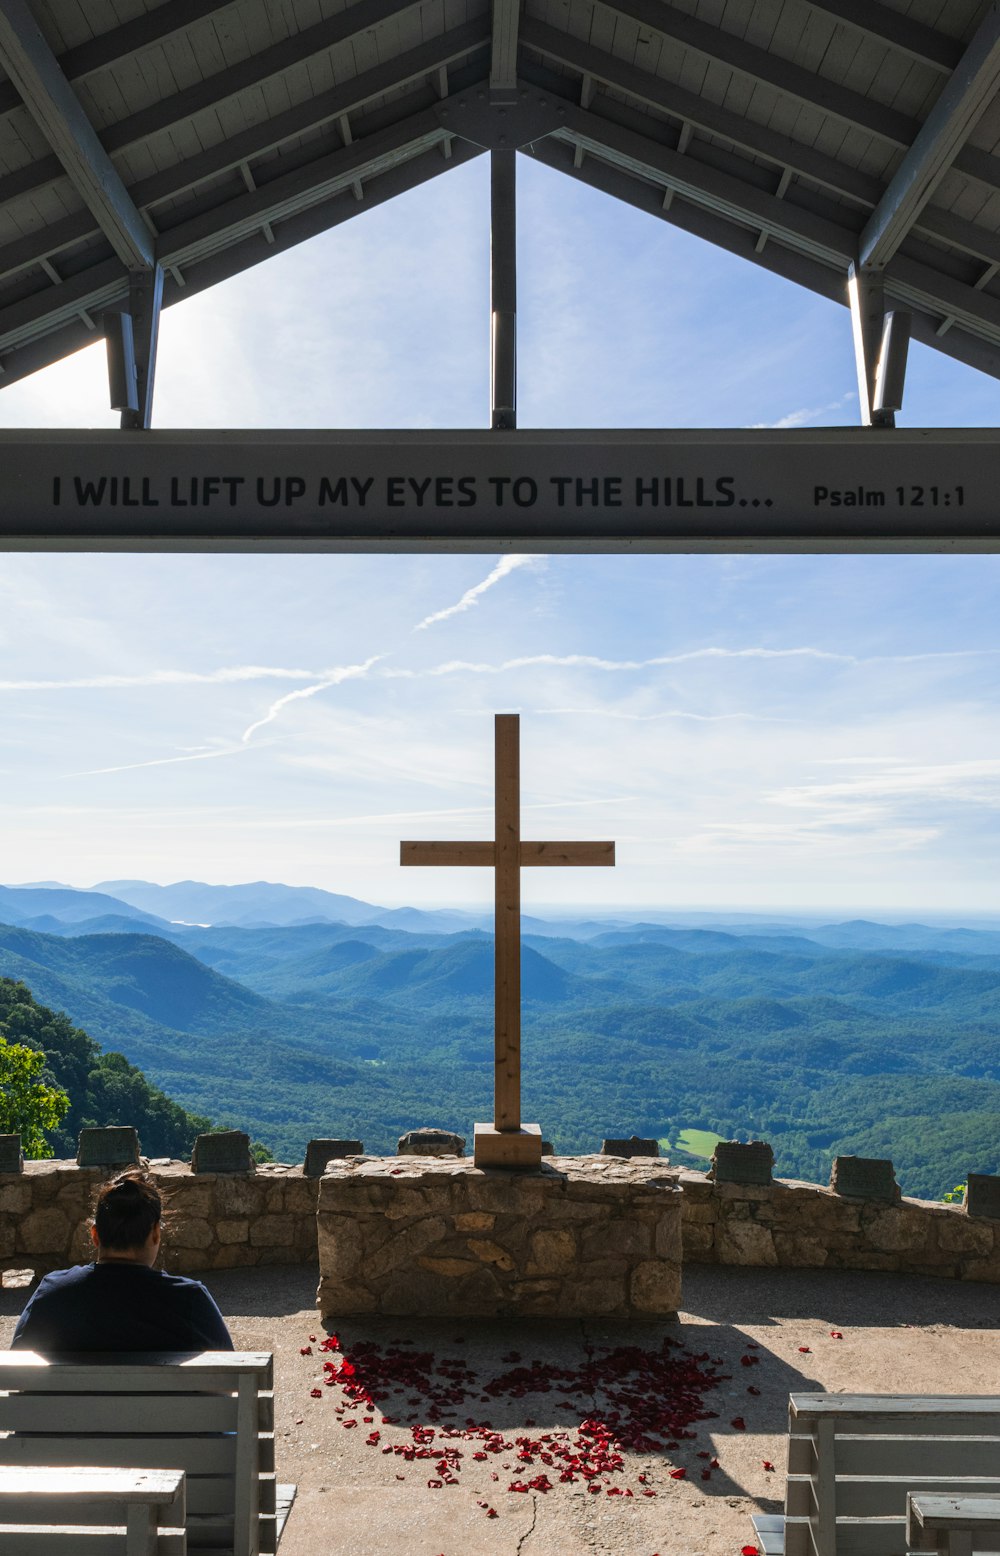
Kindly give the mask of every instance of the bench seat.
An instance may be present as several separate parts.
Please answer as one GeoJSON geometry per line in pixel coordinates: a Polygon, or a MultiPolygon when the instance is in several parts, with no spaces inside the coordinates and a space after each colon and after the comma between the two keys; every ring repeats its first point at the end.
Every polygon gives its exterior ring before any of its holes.
{"type": "Polygon", "coordinates": [[[187,1543],[191,1553],[260,1556],[274,1552],[295,1488],[277,1489],[274,1472],[272,1358],[268,1353],[154,1353],[41,1357],[29,1351],[0,1353],[0,1434],[0,1466],[97,1466],[181,1470],[186,1475],[187,1543]]]}
{"type": "Polygon", "coordinates": [[[788,1467],[784,1518],[760,1514],[752,1516],[759,1549],[768,1556],[902,1556],[906,1547],[907,1493],[982,1497],[1000,1496],[1000,1396],[909,1396],[792,1394],[789,1401],[788,1467]]]}
{"type": "Polygon", "coordinates": [[[185,1507],[185,1478],[183,1472],[69,1466],[56,1469],[50,1467],[0,1468],[0,1549],[14,1556],[107,1556],[186,1556],[185,1507]]]}

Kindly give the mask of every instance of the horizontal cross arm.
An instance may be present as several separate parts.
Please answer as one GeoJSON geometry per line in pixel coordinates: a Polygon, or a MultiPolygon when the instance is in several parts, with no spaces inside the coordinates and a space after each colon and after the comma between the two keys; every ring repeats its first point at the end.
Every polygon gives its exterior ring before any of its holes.
{"type": "Polygon", "coordinates": [[[400,845],[400,865],[430,866],[435,865],[491,867],[495,866],[495,846],[493,842],[443,841],[403,841],[400,845]]]}
{"type": "Polygon", "coordinates": [[[615,845],[614,841],[574,842],[530,842],[522,841],[520,845],[520,866],[613,866],[615,862],[615,845]]]}

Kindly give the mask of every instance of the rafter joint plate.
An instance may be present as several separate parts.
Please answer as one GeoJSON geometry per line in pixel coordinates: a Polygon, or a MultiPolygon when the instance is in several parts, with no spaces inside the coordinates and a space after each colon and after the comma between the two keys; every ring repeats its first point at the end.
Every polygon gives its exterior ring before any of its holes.
{"type": "Polygon", "coordinates": [[[559,129],[565,120],[567,108],[550,94],[519,83],[515,92],[490,92],[484,84],[467,90],[435,106],[434,112],[443,128],[469,142],[490,150],[517,149],[541,139],[559,129]]]}

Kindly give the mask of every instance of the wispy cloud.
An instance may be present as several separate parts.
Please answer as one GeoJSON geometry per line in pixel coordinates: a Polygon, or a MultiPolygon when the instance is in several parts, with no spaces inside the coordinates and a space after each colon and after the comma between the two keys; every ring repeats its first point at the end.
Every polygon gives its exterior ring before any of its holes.
{"type": "Polygon", "coordinates": [[[0,680],[0,691],[20,692],[146,688],[169,686],[229,684],[273,679],[296,680],[310,680],[327,673],[316,669],[247,665],[225,667],[204,671],[170,669],[149,671],[141,674],[109,674],[59,679],[36,679],[0,680]]]}
{"type": "Polygon", "coordinates": [[[278,699],[271,705],[263,717],[250,725],[244,732],[241,738],[244,745],[248,743],[255,732],[275,720],[283,709],[294,701],[310,698],[327,689],[339,685],[348,680],[364,677],[382,656],[376,655],[359,664],[340,667],[334,671],[330,672],[321,680],[310,686],[301,688],[278,699]]]}
{"type": "Polygon", "coordinates": [[[501,558],[497,564],[486,578],[466,591],[457,602],[427,616],[414,627],[414,631],[424,630],[432,625],[473,608],[487,591],[513,571],[535,561],[535,556],[523,554],[510,554],[501,558]]]}
{"type": "Polygon", "coordinates": [[[240,745],[214,749],[203,750],[194,753],[113,766],[68,773],[63,776],[76,778],[103,775],[188,762],[202,761],[243,754],[246,747],[240,745]]]}
{"type": "Polygon", "coordinates": [[[850,391],[842,397],[821,407],[797,409],[772,422],[761,422],[750,424],[753,430],[785,430],[811,425],[818,418],[839,410],[848,402],[854,399],[855,391],[850,391]]]}

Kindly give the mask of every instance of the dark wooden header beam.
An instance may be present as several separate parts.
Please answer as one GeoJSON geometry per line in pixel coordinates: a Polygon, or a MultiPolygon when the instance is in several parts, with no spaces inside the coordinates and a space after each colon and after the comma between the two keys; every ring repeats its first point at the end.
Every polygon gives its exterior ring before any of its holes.
{"type": "Polygon", "coordinates": [[[367,552],[560,551],[569,552],[1000,551],[1000,432],[994,429],[908,430],[830,428],[801,430],[425,432],[132,432],[0,431],[0,550],[367,552]]]}

